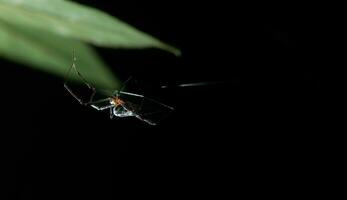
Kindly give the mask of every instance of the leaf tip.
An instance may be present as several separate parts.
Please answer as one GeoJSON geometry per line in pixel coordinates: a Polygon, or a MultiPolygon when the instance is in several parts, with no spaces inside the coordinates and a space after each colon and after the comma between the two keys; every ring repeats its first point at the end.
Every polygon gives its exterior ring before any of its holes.
{"type": "Polygon", "coordinates": [[[172,53],[173,54],[178,57],[180,57],[182,54],[181,50],[175,47],[168,45],[166,45],[162,48],[165,50],[172,53]]]}

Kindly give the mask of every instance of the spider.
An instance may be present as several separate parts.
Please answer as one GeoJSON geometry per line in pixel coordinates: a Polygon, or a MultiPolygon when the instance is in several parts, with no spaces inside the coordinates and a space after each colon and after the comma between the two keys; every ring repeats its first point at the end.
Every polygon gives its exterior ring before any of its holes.
{"type": "Polygon", "coordinates": [[[116,90],[109,95],[105,98],[94,100],[95,95],[97,92],[96,88],[89,83],[76,68],[75,61],[76,61],[75,52],[73,52],[73,59],[72,64],[68,72],[64,85],[65,88],[81,105],[90,106],[95,109],[101,111],[109,109],[111,119],[115,117],[123,118],[128,117],[134,117],[150,125],[157,125],[158,121],[162,119],[161,114],[166,113],[166,114],[174,110],[174,108],[153,99],[144,96],[140,94],[132,93],[123,91],[127,83],[130,81],[131,77],[124,82],[120,90],[116,90]],[[84,101],[73,92],[71,88],[68,86],[67,81],[71,71],[72,68],[82,81],[92,92],[89,101],[84,101]],[[143,109],[145,102],[149,102],[157,108],[150,111],[144,112],[143,109]],[[128,97],[140,99],[140,103],[138,104],[134,103],[127,99],[128,97]],[[159,115],[160,117],[156,119],[155,115],[159,115]]]}

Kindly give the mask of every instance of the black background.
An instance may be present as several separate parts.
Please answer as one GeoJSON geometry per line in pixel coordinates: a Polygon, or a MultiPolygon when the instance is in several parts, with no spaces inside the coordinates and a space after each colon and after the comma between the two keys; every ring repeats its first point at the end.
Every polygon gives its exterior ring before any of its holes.
{"type": "Polygon", "coordinates": [[[327,124],[321,118],[328,109],[324,104],[326,100],[325,92],[329,87],[327,65],[331,59],[326,53],[326,39],[322,39],[324,34],[324,23],[312,7],[288,3],[276,4],[232,4],[216,1],[205,3],[201,2],[169,1],[94,1],[78,1],[101,9],[182,50],[182,57],[175,57],[169,53],[154,49],[144,50],[117,50],[97,48],[100,54],[115,73],[123,80],[132,75],[146,82],[153,87],[153,97],[175,107],[175,112],[156,127],[150,126],[136,119],[110,120],[108,114],[81,106],[72,99],[63,88],[62,80],[2,59],[2,130],[7,189],[6,198],[11,199],[36,199],[75,198],[114,199],[124,194],[128,196],[171,197],[194,197],[235,195],[291,194],[295,191],[307,190],[306,183],[315,179],[316,169],[312,163],[323,155],[325,143],[321,143],[327,124]],[[201,81],[224,81],[223,84],[202,87],[157,89],[164,84],[172,86],[176,84],[201,81]]]}

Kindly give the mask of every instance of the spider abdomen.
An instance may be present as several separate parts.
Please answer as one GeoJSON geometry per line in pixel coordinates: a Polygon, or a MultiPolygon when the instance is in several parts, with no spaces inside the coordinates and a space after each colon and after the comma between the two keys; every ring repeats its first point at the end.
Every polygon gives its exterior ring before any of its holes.
{"type": "Polygon", "coordinates": [[[117,117],[128,117],[135,116],[135,114],[133,112],[126,109],[122,106],[115,106],[117,107],[113,107],[113,114],[117,117]]]}

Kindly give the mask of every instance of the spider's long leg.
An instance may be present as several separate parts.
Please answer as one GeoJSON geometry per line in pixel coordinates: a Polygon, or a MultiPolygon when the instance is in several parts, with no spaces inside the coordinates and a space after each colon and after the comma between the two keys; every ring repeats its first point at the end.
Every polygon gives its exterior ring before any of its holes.
{"type": "Polygon", "coordinates": [[[106,98],[102,99],[95,101],[90,102],[85,104],[85,105],[89,105],[94,108],[98,110],[103,110],[114,107],[114,105],[112,104],[105,105],[101,106],[97,105],[100,103],[109,102],[110,100],[110,98],[106,98]]]}
{"type": "Polygon", "coordinates": [[[67,84],[68,83],[64,83],[64,86],[67,91],[81,104],[83,105],[87,105],[93,102],[93,98],[94,98],[96,92],[95,88],[92,88],[93,91],[88,101],[89,102],[85,102],[75,94],[67,84]]]}
{"type": "Polygon", "coordinates": [[[139,112],[141,112],[144,102],[144,99],[146,98],[142,98],[139,108],[139,112]]]}
{"type": "Polygon", "coordinates": [[[110,99],[108,96],[107,98],[101,99],[94,101],[90,101],[92,102],[87,103],[87,105],[96,104],[105,102],[109,102],[110,100],[110,99]]]}
{"type": "Polygon", "coordinates": [[[119,92],[123,91],[125,88],[127,84],[132,78],[132,76],[131,76],[125,81],[124,81],[121,88],[117,94],[118,97],[119,93],[119,92]]]}
{"type": "Polygon", "coordinates": [[[89,89],[93,89],[94,88],[82,75],[77,69],[76,65],[75,63],[77,59],[75,54],[75,50],[73,50],[73,54],[72,63],[70,68],[68,72],[68,75],[66,77],[65,83],[67,82],[70,74],[71,69],[75,69],[74,70],[79,77],[83,82],[89,89]]]}
{"type": "Polygon", "coordinates": [[[146,99],[156,103],[171,110],[174,110],[174,108],[165,104],[153,99],[145,97],[146,99]]]}
{"type": "Polygon", "coordinates": [[[73,55],[72,62],[71,66],[68,71],[66,77],[64,84],[64,86],[69,93],[81,104],[84,105],[90,104],[93,100],[94,97],[96,93],[96,89],[89,83],[86,80],[82,75],[77,69],[75,63],[76,59],[77,61],[75,54],[75,50],[73,50],[73,55]],[[68,87],[67,83],[72,69],[75,71],[78,76],[83,82],[87,87],[93,91],[88,101],[89,102],[85,102],[80,98],[68,87]]]}
{"type": "Polygon", "coordinates": [[[74,97],[80,104],[85,105],[85,104],[82,99],[81,99],[75,94],[73,92],[67,85],[68,84],[64,83],[64,86],[66,90],[70,93],[70,95],[74,97]]]}
{"type": "Polygon", "coordinates": [[[186,83],[175,85],[162,85],[161,88],[166,88],[183,87],[195,87],[210,86],[226,84],[230,83],[227,81],[208,81],[206,82],[198,82],[186,83]]]}
{"type": "Polygon", "coordinates": [[[95,109],[100,111],[114,107],[114,105],[99,106],[92,104],[91,103],[91,107],[95,108],[95,109]]]}
{"type": "Polygon", "coordinates": [[[158,112],[150,112],[139,115],[136,115],[135,117],[141,120],[142,121],[143,121],[151,125],[155,125],[158,124],[146,118],[146,116],[148,116],[158,114],[163,112],[160,111],[156,111],[158,112]]]}
{"type": "Polygon", "coordinates": [[[144,96],[142,95],[128,92],[124,92],[120,91],[119,93],[128,95],[133,96],[144,98],[148,100],[163,106],[169,109],[174,110],[174,108],[158,101],[144,96]]]}
{"type": "Polygon", "coordinates": [[[157,125],[157,124],[149,120],[143,118],[139,115],[135,115],[136,118],[142,121],[147,123],[147,124],[152,125],[155,126],[153,125],[157,125]]]}
{"type": "Polygon", "coordinates": [[[113,119],[114,115],[113,110],[114,109],[110,108],[110,119],[113,119]]]}
{"type": "Polygon", "coordinates": [[[114,94],[115,93],[126,94],[127,95],[139,97],[144,97],[144,95],[142,95],[134,93],[126,92],[115,90],[114,94]]]}

